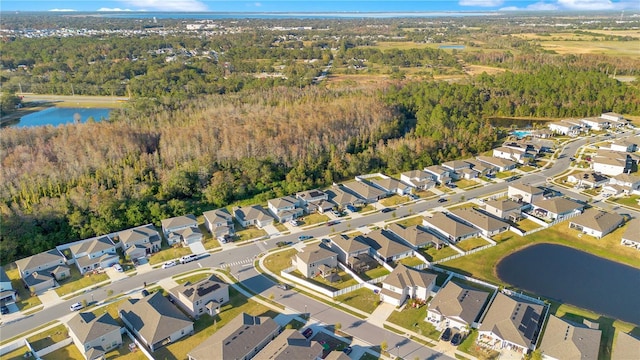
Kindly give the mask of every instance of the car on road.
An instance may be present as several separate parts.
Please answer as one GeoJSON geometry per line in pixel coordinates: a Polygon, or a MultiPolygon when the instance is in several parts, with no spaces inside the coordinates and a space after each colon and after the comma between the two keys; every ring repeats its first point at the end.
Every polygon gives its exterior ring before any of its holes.
{"type": "Polygon", "coordinates": [[[5,315],[5,314],[9,314],[9,310],[7,306],[4,305],[0,307],[0,314],[5,315]]]}
{"type": "Polygon", "coordinates": [[[186,255],[181,257],[180,259],[180,263],[183,264],[188,263],[192,261],[195,261],[198,257],[198,255],[194,254],[189,254],[191,255],[186,255]]]}
{"type": "Polygon", "coordinates": [[[299,241],[302,241],[307,240],[313,238],[313,236],[309,235],[300,235],[298,238],[299,241]]]}
{"type": "Polygon", "coordinates": [[[308,328],[302,332],[303,336],[305,336],[305,338],[309,339],[312,335],[313,334],[313,330],[310,328],[308,328]]]}
{"type": "Polygon", "coordinates": [[[441,336],[441,340],[445,341],[449,341],[451,339],[451,335],[452,331],[451,328],[446,328],[443,332],[441,336]]]}
{"type": "Polygon", "coordinates": [[[119,264],[114,264],[113,267],[116,271],[121,272],[123,272],[124,271],[121,265],[119,264]]]}
{"type": "Polygon", "coordinates": [[[448,199],[444,198],[440,198],[439,200],[438,198],[438,203],[443,203],[448,201],[448,199]]]}
{"type": "Polygon", "coordinates": [[[343,352],[347,355],[348,355],[352,352],[352,348],[353,347],[349,346],[345,348],[344,347],[343,352]]]}
{"type": "Polygon", "coordinates": [[[77,311],[83,308],[83,306],[80,302],[76,302],[70,306],[70,310],[73,311],[77,311]]]}
{"type": "Polygon", "coordinates": [[[393,211],[393,209],[389,208],[384,208],[379,211],[382,213],[387,213],[393,211]]]}
{"type": "Polygon", "coordinates": [[[458,346],[462,341],[462,337],[461,333],[455,333],[451,339],[451,344],[455,346],[458,346]]]}
{"type": "Polygon", "coordinates": [[[340,221],[334,220],[332,221],[330,221],[326,223],[327,226],[331,226],[336,225],[340,223],[340,221]]]}
{"type": "Polygon", "coordinates": [[[166,269],[177,265],[177,261],[173,260],[172,260],[165,262],[162,266],[163,269],[166,269]]]}
{"type": "Polygon", "coordinates": [[[290,286],[286,284],[282,283],[280,284],[278,284],[277,287],[283,290],[289,290],[290,288],[290,286]]]}

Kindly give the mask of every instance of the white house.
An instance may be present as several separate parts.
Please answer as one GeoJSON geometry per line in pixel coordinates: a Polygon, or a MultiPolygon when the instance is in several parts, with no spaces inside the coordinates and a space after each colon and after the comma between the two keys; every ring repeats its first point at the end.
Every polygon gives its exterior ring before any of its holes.
{"type": "Polygon", "coordinates": [[[162,228],[163,232],[168,243],[170,245],[180,242],[182,242],[187,245],[201,241],[203,237],[201,231],[199,230],[196,218],[193,214],[187,214],[189,215],[180,216],[161,220],[162,228]]]}
{"type": "Polygon", "coordinates": [[[463,222],[471,225],[480,231],[485,236],[490,237],[509,230],[510,225],[498,218],[489,215],[473,208],[461,208],[450,211],[455,218],[459,219],[463,222]]]}
{"type": "Polygon", "coordinates": [[[572,359],[581,360],[597,360],[599,357],[599,353],[602,331],[579,324],[573,323],[551,315],[547,322],[544,334],[540,343],[539,350],[544,360],[568,360],[572,359]]]}
{"type": "Polygon", "coordinates": [[[338,254],[319,244],[305,246],[302,250],[297,253],[293,264],[300,273],[307,278],[311,278],[319,275],[325,277],[331,274],[338,266],[338,254]]]}
{"type": "Polygon", "coordinates": [[[439,165],[432,165],[434,166],[425,167],[424,170],[426,172],[433,175],[433,179],[438,183],[441,184],[445,184],[451,181],[451,177],[452,177],[450,170],[443,167],[439,165]]]}
{"type": "Polygon", "coordinates": [[[235,233],[232,215],[225,209],[221,209],[211,210],[203,213],[205,227],[216,239],[223,243],[228,242],[235,233]]]}
{"type": "Polygon", "coordinates": [[[455,283],[457,282],[449,281],[438,291],[429,304],[427,312],[427,317],[425,320],[431,323],[435,326],[440,329],[448,327],[456,329],[459,331],[465,331],[469,328],[476,328],[483,308],[490,294],[487,292],[476,289],[468,285],[455,283]]]}
{"type": "Polygon", "coordinates": [[[246,227],[253,225],[259,228],[262,228],[268,225],[273,223],[274,219],[271,215],[269,215],[265,209],[259,205],[250,205],[252,206],[238,207],[234,208],[234,216],[241,226],[246,227]]]}
{"type": "Polygon", "coordinates": [[[453,243],[480,235],[480,230],[449,217],[443,213],[437,212],[431,217],[427,217],[423,218],[423,226],[434,230],[450,242],[453,243]]]}
{"type": "Polygon", "coordinates": [[[632,220],[628,223],[627,228],[624,233],[621,239],[621,245],[631,247],[640,250],[640,219],[637,218],[632,220]]]}
{"type": "Polygon", "coordinates": [[[118,262],[119,258],[116,252],[116,245],[106,236],[101,236],[77,242],[69,248],[70,251],[81,274],[91,271],[100,267],[106,268],[118,262]]]}
{"type": "Polygon", "coordinates": [[[482,163],[495,170],[500,172],[512,170],[517,167],[517,163],[514,161],[506,159],[498,158],[491,156],[479,156],[475,158],[482,163]]]}
{"type": "Polygon", "coordinates": [[[633,170],[635,163],[635,159],[631,157],[628,153],[619,152],[607,150],[599,150],[595,156],[591,158],[591,168],[596,172],[611,176],[619,175],[619,174],[631,172],[633,170]]]}
{"type": "Polygon", "coordinates": [[[517,202],[531,203],[537,200],[543,199],[544,194],[544,190],[538,187],[522,184],[514,184],[508,186],[508,191],[507,193],[509,198],[517,202]]]}
{"type": "Polygon", "coordinates": [[[584,188],[588,189],[597,188],[607,184],[609,181],[609,177],[592,171],[570,174],[567,178],[568,183],[576,184],[575,186],[579,188],[584,188]]]}
{"type": "Polygon", "coordinates": [[[471,165],[467,162],[460,160],[452,160],[454,161],[449,161],[442,163],[442,167],[448,170],[452,179],[456,180],[463,177],[463,170],[470,169],[471,165]]]}
{"type": "Polygon", "coordinates": [[[532,204],[534,214],[538,216],[547,218],[552,220],[565,218],[570,215],[581,213],[585,206],[575,201],[561,197],[554,197],[554,198],[539,200],[535,200],[532,204]]]}
{"type": "Polygon", "coordinates": [[[570,220],[569,227],[581,231],[586,234],[598,238],[600,238],[610,233],[623,223],[624,219],[622,216],[616,213],[609,213],[592,208],[587,210],[582,214],[570,220]]]}
{"type": "Polygon", "coordinates": [[[304,211],[303,209],[299,207],[299,200],[291,196],[287,196],[268,200],[268,208],[271,214],[280,222],[285,222],[290,221],[299,217],[303,215],[304,211]]]}
{"type": "Polygon", "coordinates": [[[380,293],[381,301],[397,306],[400,306],[409,298],[421,301],[426,301],[430,296],[436,280],[437,275],[435,274],[417,270],[406,266],[400,263],[382,282],[382,289],[380,293]]]}
{"type": "Polygon", "coordinates": [[[578,123],[567,121],[563,121],[559,122],[553,122],[548,124],[549,129],[553,132],[558,134],[571,136],[575,136],[580,133],[582,127],[578,123]]]}
{"type": "Polygon", "coordinates": [[[191,316],[197,319],[204,314],[211,316],[215,315],[222,305],[228,303],[229,299],[229,285],[214,275],[212,275],[208,278],[192,283],[187,282],[179,285],[169,290],[169,295],[175,304],[179,306],[191,316]]]}
{"type": "Polygon", "coordinates": [[[388,177],[380,179],[378,178],[373,178],[369,180],[372,185],[384,191],[389,194],[407,195],[407,194],[411,193],[411,186],[395,179],[388,177]]]}
{"type": "Polygon", "coordinates": [[[635,194],[640,192],[640,176],[636,173],[623,173],[614,176],[609,179],[609,185],[616,186],[620,187],[622,191],[627,194],[635,194]]]}
{"type": "Polygon", "coordinates": [[[423,170],[414,170],[401,173],[400,180],[416,189],[421,190],[427,190],[436,186],[435,180],[433,175],[423,170]]]}

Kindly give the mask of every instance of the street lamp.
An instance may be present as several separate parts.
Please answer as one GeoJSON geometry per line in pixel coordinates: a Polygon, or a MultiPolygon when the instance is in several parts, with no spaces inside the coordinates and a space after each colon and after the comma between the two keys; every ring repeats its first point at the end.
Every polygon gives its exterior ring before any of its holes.
{"type": "Polygon", "coordinates": [[[307,306],[305,303],[304,308],[305,306],[305,312],[304,310],[305,318],[306,316],[308,320],[307,311],[307,306]]]}

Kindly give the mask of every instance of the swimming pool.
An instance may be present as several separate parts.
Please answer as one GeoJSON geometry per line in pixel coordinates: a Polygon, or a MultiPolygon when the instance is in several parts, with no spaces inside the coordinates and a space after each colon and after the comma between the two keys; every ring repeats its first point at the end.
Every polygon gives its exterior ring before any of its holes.
{"type": "Polygon", "coordinates": [[[523,138],[529,136],[531,136],[531,131],[520,130],[516,130],[516,131],[511,132],[511,134],[519,138],[523,138]]]}

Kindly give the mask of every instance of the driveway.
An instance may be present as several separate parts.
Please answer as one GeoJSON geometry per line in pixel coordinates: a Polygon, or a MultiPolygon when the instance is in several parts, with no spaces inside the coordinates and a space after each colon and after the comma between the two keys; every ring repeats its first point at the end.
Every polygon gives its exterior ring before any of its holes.
{"type": "Polygon", "coordinates": [[[122,272],[118,272],[114,267],[110,267],[105,269],[105,272],[109,277],[111,281],[115,281],[123,279],[128,277],[126,273],[122,272]]]}
{"type": "Polygon", "coordinates": [[[275,235],[280,233],[280,232],[273,224],[269,224],[269,225],[263,227],[263,230],[265,230],[269,236],[275,235]]]}
{"type": "Polygon", "coordinates": [[[53,288],[43,292],[39,294],[38,293],[38,297],[44,306],[45,307],[47,307],[56,304],[60,302],[60,298],[53,288]]]}
{"type": "Polygon", "coordinates": [[[202,242],[197,242],[189,244],[189,246],[193,254],[203,254],[207,253],[207,252],[202,242]]]}

